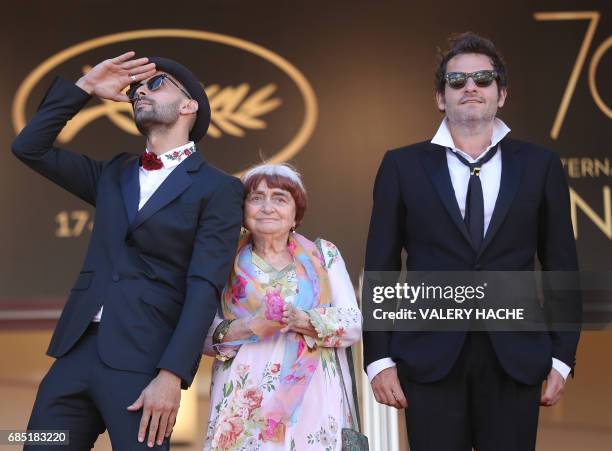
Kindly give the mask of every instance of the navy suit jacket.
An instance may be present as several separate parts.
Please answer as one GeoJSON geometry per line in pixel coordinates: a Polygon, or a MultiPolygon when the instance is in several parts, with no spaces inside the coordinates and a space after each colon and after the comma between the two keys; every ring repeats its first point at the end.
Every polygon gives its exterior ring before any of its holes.
{"type": "MultiPolygon", "coordinates": [[[[386,152],[375,181],[373,206],[366,253],[365,271],[398,271],[402,268],[401,251],[406,250],[406,270],[414,271],[534,271],[536,255],[544,271],[578,271],[578,262],[571,221],[568,188],[560,160],[553,152],[528,143],[506,138],[501,141],[502,169],[500,188],[493,214],[482,245],[477,251],[473,248],[458,206],[449,173],[445,148],[428,141],[386,152]]],[[[390,357],[403,364],[408,377],[417,382],[429,382],[442,379],[449,373],[463,345],[466,332],[371,332],[364,332],[364,366],[384,357],[390,357]]],[[[489,334],[496,353],[506,372],[515,379],[524,383],[535,384],[545,378],[549,371],[554,357],[573,367],[580,332],[497,332],[489,334]]],[[[578,295],[562,301],[571,304],[566,307],[580,318],[581,300],[578,295]]]]}
{"type": "Polygon", "coordinates": [[[118,369],[154,374],[160,369],[166,369],[181,377],[183,389],[191,384],[199,365],[204,338],[218,308],[220,293],[226,282],[234,258],[242,220],[243,187],[239,180],[209,165],[199,152],[195,152],[176,167],[139,211],[139,163],[137,155],[122,153],[107,161],[97,161],[87,156],[52,146],[63,126],[89,101],[90,96],[73,83],[58,77],[50,88],[35,115],[14,141],[12,148],[15,155],[28,166],[96,208],[95,222],[85,260],[56,327],[48,351],[49,355],[57,358],[67,354],[79,339],[100,307],[105,306],[98,334],[98,349],[101,359],[109,366],[118,369]]]}

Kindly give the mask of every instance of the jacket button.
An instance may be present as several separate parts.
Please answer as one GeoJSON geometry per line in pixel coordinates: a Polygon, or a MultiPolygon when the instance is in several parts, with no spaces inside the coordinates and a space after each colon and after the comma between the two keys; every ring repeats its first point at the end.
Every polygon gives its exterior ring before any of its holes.
{"type": "Polygon", "coordinates": [[[119,274],[116,272],[115,271],[112,275],[112,279],[114,282],[118,282],[119,280],[119,274]]]}
{"type": "Polygon", "coordinates": [[[135,242],[132,236],[133,235],[127,235],[125,239],[125,243],[130,247],[134,246],[135,242]]]}

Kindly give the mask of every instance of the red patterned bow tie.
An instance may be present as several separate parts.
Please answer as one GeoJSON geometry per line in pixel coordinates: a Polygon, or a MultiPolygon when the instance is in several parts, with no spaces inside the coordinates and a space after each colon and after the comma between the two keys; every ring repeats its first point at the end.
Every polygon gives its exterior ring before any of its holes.
{"type": "MultiPolygon", "coordinates": [[[[156,170],[164,167],[162,160],[152,152],[145,151],[140,158],[140,163],[143,168],[147,170],[156,170]]],[[[165,153],[160,157],[165,158],[167,163],[174,162],[180,163],[185,158],[189,156],[195,152],[195,148],[192,144],[191,146],[183,149],[165,153]]]]}
{"type": "Polygon", "coordinates": [[[143,168],[147,170],[157,170],[162,168],[163,164],[161,160],[158,156],[151,152],[144,152],[140,157],[140,163],[143,168]]]}

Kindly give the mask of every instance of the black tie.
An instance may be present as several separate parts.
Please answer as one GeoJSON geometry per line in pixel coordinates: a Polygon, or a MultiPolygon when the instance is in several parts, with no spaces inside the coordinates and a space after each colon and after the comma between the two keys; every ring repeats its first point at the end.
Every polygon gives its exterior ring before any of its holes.
{"type": "Polygon", "coordinates": [[[489,161],[493,157],[497,151],[498,146],[494,146],[486,155],[475,162],[471,163],[457,152],[452,152],[462,163],[469,167],[470,171],[470,176],[466,198],[465,215],[464,220],[469,232],[474,247],[477,251],[482,244],[484,232],[484,203],[482,185],[479,176],[482,165],[489,161]]]}

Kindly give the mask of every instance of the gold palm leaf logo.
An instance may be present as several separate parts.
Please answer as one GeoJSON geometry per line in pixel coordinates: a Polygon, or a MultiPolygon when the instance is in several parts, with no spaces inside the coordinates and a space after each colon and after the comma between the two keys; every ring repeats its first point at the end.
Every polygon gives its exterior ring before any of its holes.
{"type": "MultiPolygon", "coordinates": [[[[230,86],[222,88],[217,84],[210,85],[205,90],[210,102],[211,110],[211,123],[207,134],[214,138],[220,138],[225,134],[237,137],[243,137],[246,129],[266,129],[267,123],[260,117],[278,108],[283,102],[278,98],[271,98],[277,88],[275,84],[270,83],[249,94],[251,88],[249,84],[243,83],[236,87],[230,86]]],[[[133,112],[131,104],[103,99],[101,104],[82,110],[73,120],[69,122],[59,135],[58,140],[63,143],[69,142],[84,128],[92,122],[102,117],[106,117],[118,127],[128,133],[135,135],[140,135],[133,121],[133,112]]],[[[91,66],[86,66],[82,69],[84,74],[91,70],[91,66]]]]}
{"type": "MultiPolygon", "coordinates": [[[[304,109],[304,116],[296,132],[291,139],[275,151],[268,160],[271,164],[287,161],[299,152],[313,133],[317,119],[318,111],[316,96],[308,81],[300,71],[283,57],[252,42],[231,36],[199,30],[177,29],[146,29],[116,33],[87,40],[69,47],[46,59],[29,74],[25,78],[16,91],[12,107],[12,116],[14,129],[17,134],[26,124],[26,103],[33,88],[48,74],[60,65],[91,50],[114,44],[161,38],[193,40],[216,44],[257,56],[279,70],[291,79],[301,96],[304,109]]],[[[266,115],[279,108],[283,102],[277,95],[278,85],[271,83],[255,86],[244,83],[234,86],[224,86],[212,83],[205,88],[211,104],[212,116],[208,135],[213,138],[222,138],[223,136],[244,137],[249,131],[267,129],[266,115]]],[[[83,110],[68,123],[58,138],[59,142],[68,143],[87,125],[104,116],[121,130],[134,135],[138,134],[133,117],[132,107],[129,103],[104,101],[83,110]]],[[[83,71],[91,70],[89,66],[84,66],[83,71]]]]}
{"type": "Polygon", "coordinates": [[[250,88],[249,84],[244,83],[236,87],[229,86],[222,89],[219,85],[212,85],[206,88],[206,92],[209,98],[212,113],[211,124],[207,134],[215,138],[220,138],[223,133],[237,137],[241,137],[245,134],[244,129],[266,129],[266,122],[260,117],[278,108],[282,103],[279,98],[270,98],[277,88],[275,84],[268,84],[249,95],[250,88]]]}

